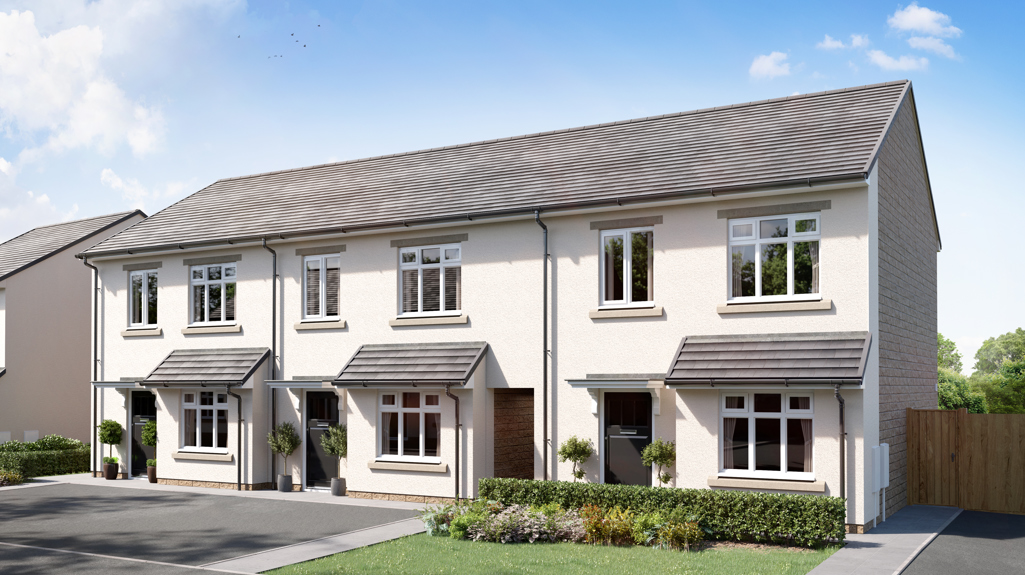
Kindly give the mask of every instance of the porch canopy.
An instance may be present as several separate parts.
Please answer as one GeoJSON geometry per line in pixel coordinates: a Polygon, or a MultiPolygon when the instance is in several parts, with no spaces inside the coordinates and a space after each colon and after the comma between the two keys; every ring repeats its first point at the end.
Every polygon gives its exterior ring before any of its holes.
{"type": "Polygon", "coordinates": [[[226,386],[235,387],[244,385],[264,361],[270,357],[270,350],[266,348],[224,348],[220,349],[204,349],[174,350],[145,378],[139,383],[143,386],[183,387],[201,386],[220,387],[226,386]]]}
{"type": "Polygon", "coordinates": [[[742,385],[767,386],[861,384],[871,341],[870,332],[830,332],[825,333],[775,334],[728,336],[692,336],[683,338],[665,378],[666,386],[672,388],[686,388],[698,386],[742,385]]]}
{"type": "Polygon", "coordinates": [[[335,386],[343,388],[378,387],[384,386],[441,387],[452,385],[466,385],[488,350],[487,342],[458,342],[452,343],[408,344],[374,344],[361,346],[333,380],[335,386]]]}

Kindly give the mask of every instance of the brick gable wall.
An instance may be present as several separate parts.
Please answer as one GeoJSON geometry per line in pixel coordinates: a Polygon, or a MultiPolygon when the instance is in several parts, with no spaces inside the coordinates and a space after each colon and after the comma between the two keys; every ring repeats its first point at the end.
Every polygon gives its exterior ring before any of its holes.
{"type": "Polygon", "coordinates": [[[880,442],[890,443],[890,486],[887,491],[886,512],[891,514],[907,504],[906,479],[906,408],[937,408],[937,238],[913,99],[909,96],[899,110],[878,158],[879,333],[878,338],[879,366],[880,442]]]}

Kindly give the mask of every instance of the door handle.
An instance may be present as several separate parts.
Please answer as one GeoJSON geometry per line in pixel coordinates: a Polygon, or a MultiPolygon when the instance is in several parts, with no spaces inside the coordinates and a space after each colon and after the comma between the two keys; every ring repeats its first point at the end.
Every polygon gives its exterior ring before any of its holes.
{"type": "Polygon", "coordinates": [[[955,453],[952,452],[951,455],[951,462],[954,462],[955,458],[955,453]]]}

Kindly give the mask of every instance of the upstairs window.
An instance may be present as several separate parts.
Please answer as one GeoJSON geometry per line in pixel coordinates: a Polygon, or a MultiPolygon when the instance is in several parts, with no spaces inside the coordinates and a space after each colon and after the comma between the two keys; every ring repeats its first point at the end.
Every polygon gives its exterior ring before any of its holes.
{"type": "Polygon", "coordinates": [[[228,410],[227,395],[222,393],[203,391],[182,391],[182,447],[188,450],[203,451],[226,451],[228,442],[228,410]]]}
{"type": "Polygon", "coordinates": [[[129,327],[140,327],[153,326],[157,324],[157,283],[158,274],[156,270],[131,271],[129,275],[130,285],[130,298],[129,327]]]}
{"type": "Polygon", "coordinates": [[[233,323],[235,319],[236,279],[236,263],[198,266],[193,266],[190,271],[191,275],[191,324],[201,324],[233,323]]]}
{"type": "Polygon", "coordinates": [[[400,249],[400,277],[401,315],[458,315],[461,311],[461,244],[442,245],[400,249]]]}
{"type": "Polygon", "coordinates": [[[639,229],[607,230],[601,233],[602,258],[601,267],[600,306],[605,307],[652,306],[654,301],[653,288],[653,228],[637,228],[639,229]]]}
{"type": "Polygon", "coordinates": [[[819,278],[820,272],[819,264],[821,231],[819,213],[729,220],[729,242],[730,266],[729,299],[736,301],[761,301],[807,299],[818,299],[820,292],[819,278]]]}
{"type": "Polygon", "coordinates": [[[305,256],[303,267],[304,271],[303,280],[303,318],[308,320],[321,319],[337,319],[339,315],[340,267],[340,255],[335,255],[305,256]]]}

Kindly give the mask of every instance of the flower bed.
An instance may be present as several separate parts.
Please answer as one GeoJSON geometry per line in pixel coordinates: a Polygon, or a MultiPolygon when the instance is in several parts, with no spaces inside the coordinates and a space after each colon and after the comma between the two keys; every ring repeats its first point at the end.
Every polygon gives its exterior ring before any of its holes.
{"type": "Polygon", "coordinates": [[[0,470],[0,487],[20,484],[24,482],[24,478],[19,474],[7,471],[0,470]]]}
{"type": "Polygon", "coordinates": [[[90,449],[88,445],[78,440],[65,438],[57,435],[48,435],[36,441],[27,443],[12,441],[0,445],[0,471],[6,471],[24,478],[84,472],[89,470],[90,449]]]}

